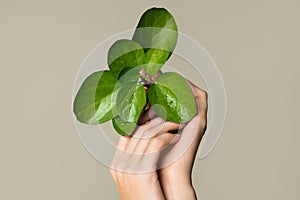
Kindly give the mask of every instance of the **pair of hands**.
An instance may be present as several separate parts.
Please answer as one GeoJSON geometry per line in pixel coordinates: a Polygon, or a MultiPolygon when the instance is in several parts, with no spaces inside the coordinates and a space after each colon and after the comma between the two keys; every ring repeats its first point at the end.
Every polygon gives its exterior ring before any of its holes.
{"type": "Polygon", "coordinates": [[[193,92],[197,103],[198,111],[197,115],[190,121],[186,124],[178,124],[165,121],[150,110],[141,117],[140,125],[135,131],[133,135],[129,136],[120,137],[113,160],[111,164],[110,171],[118,189],[122,200],[162,200],[167,199],[178,200],[197,199],[191,180],[191,175],[194,161],[199,144],[206,129],[207,121],[207,93],[190,83],[193,92]],[[182,134],[173,134],[173,132],[179,130],[182,134]]]}

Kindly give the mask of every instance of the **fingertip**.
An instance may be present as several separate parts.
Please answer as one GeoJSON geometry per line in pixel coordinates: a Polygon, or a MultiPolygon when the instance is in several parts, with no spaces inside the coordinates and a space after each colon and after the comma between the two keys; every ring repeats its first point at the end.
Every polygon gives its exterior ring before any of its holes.
{"type": "Polygon", "coordinates": [[[164,131],[166,132],[182,129],[185,125],[186,124],[181,124],[173,122],[167,121],[166,120],[164,127],[164,131]]]}
{"type": "Polygon", "coordinates": [[[119,148],[121,150],[125,150],[125,149],[129,142],[132,136],[128,135],[129,136],[120,136],[120,137],[117,144],[117,148],[119,148]]]}

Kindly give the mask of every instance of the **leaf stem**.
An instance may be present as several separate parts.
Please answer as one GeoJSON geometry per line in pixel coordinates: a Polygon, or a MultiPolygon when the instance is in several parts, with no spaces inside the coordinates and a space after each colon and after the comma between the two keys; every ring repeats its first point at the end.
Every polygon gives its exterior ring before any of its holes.
{"type": "Polygon", "coordinates": [[[151,79],[147,76],[141,75],[140,78],[139,82],[143,85],[145,86],[150,85],[152,84],[151,79]]]}

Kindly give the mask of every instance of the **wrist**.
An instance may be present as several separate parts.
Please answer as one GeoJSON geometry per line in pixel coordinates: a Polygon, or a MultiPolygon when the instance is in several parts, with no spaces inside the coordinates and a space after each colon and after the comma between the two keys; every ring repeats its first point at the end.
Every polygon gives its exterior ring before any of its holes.
{"type": "Polygon", "coordinates": [[[121,199],[124,200],[141,200],[139,199],[148,200],[165,200],[158,178],[157,173],[137,174],[126,173],[118,172],[113,172],[112,175],[117,187],[120,194],[121,199]]]}
{"type": "Polygon", "coordinates": [[[194,188],[193,188],[192,184],[188,183],[178,182],[180,183],[172,183],[168,184],[165,182],[164,184],[162,181],[161,186],[162,184],[162,189],[166,199],[169,200],[195,200],[197,199],[194,188]]]}

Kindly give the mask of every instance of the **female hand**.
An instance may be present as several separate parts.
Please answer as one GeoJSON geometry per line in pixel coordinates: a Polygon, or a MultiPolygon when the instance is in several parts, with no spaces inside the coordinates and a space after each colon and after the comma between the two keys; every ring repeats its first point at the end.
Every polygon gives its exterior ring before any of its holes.
{"type": "Polygon", "coordinates": [[[179,135],[169,133],[169,131],[175,130],[180,128],[181,125],[170,122],[166,122],[161,118],[150,112],[153,118],[137,128],[132,136],[120,137],[113,160],[111,164],[110,171],[119,191],[122,200],[130,199],[131,200],[148,200],[160,200],[165,199],[158,177],[157,170],[157,166],[160,155],[160,150],[165,148],[167,146],[178,141],[179,135]]]}
{"type": "Polygon", "coordinates": [[[200,142],[206,128],[207,98],[207,93],[190,83],[194,93],[198,108],[198,113],[191,121],[186,124],[178,124],[170,122],[166,122],[161,118],[152,113],[143,115],[142,121],[142,125],[138,127],[132,136],[121,137],[118,143],[114,158],[112,162],[110,171],[117,186],[122,199],[152,199],[170,199],[174,200],[179,199],[197,199],[193,189],[191,181],[191,173],[196,153],[200,142]],[[181,130],[181,134],[172,134],[176,130],[181,130]],[[150,122],[147,116],[150,116],[150,122]]]}
{"type": "Polygon", "coordinates": [[[163,192],[164,192],[166,199],[179,200],[183,200],[190,199],[188,200],[196,199],[196,197],[192,184],[191,178],[192,170],[196,154],[201,140],[205,132],[207,124],[207,111],[208,107],[207,100],[207,93],[196,86],[194,84],[190,83],[192,89],[197,103],[198,112],[196,116],[190,121],[186,125],[182,130],[181,134],[181,138],[179,140],[162,159],[162,166],[164,166],[171,162],[173,162],[167,166],[160,169],[158,173],[163,192]],[[177,160],[174,162],[171,161],[177,160]]]}

